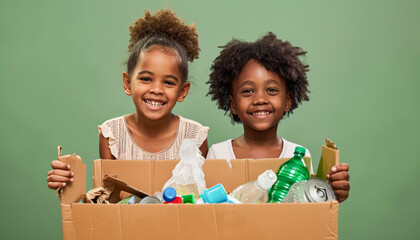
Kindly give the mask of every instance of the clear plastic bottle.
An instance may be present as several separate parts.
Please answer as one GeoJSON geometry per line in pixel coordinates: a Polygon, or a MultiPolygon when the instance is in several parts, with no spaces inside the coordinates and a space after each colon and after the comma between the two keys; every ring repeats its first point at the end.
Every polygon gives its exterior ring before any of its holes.
{"type": "Polygon", "coordinates": [[[296,147],[294,153],[294,157],[290,159],[281,165],[277,173],[277,181],[273,185],[268,195],[268,202],[273,203],[278,202],[282,202],[283,199],[287,194],[291,186],[296,182],[309,179],[309,174],[308,170],[304,165],[302,161],[303,156],[305,155],[306,149],[302,147],[296,147]]]}
{"type": "Polygon", "coordinates": [[[271,170],[267,170],[260,175],[257,180],[246,183],[238,187],[230,193],[230,197],[231,196],[238,200],[242,203],[267,203],[268,199],[268,190],[273,184],[277,178],[275,173],[271,170]]]}

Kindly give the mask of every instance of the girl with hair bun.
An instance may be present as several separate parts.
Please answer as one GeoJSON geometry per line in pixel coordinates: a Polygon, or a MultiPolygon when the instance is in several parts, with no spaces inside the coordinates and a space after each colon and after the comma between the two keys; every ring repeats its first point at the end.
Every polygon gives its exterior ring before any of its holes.
{"type": "MultiPolygon", "coordinates": [[[[207,137],[209,128],[204,126],[197,122],[173,114],[172,110],[177,102],[182,102],[188,94],[190,87],[188,80],[188,62],[198,58],[199,52],[198,39],[195,24],[187,25],[176,17],[175,13],[170,10],[161,10],[152,15],[146,9],[144,18],[140,18],[130,28],[130,43],[128,47],[130,55],[127,62],[127,70],[122,75],[125,94],[131,96],[135,106],[135,112],[108,120],[98,127],[99,131],[99,150],[101,159],[147,159],[151,160],[168,159],[179,159],[179,150],[181,143],[184,139],[194,139],[202,152],[203,156],[207,155],[208,148],[207,137]]],[[[66,186],[66,183],[71,182],[73,174],[66,164],[56,160],[52,162],[52,169],[48,174],[47,180],[49,188],[54,189],[66,186]]]]}

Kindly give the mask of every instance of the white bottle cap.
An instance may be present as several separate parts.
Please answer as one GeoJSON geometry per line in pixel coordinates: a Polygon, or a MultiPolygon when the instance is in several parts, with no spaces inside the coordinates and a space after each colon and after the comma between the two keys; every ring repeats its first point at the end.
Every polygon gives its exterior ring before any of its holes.
{"type": "Polygon", "coordinates": [[[267,190],[272,187],[273,184],[275,183],[277,179],[277,175],[271,170],[266,170],[265,172],[260,175],[259,174],[258,181],[257,179],[259,185],[264,189],[267,190]]]}

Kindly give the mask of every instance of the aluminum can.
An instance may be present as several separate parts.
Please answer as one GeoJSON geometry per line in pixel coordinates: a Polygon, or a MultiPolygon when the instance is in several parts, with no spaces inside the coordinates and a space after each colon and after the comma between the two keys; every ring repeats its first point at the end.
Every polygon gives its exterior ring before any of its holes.
{"type": "Polygon", "coordinates": [[[142,199],[139,203],[140,204],[154,204],[163,203],[159,200],[160,199],[154,196],[146,196],[146,197],[142,199]]]}
{"type": "Polygon", "coordinates": [[[300,181],[293,184],[288,193],[283,200],[282,203],[312,203],[327,202],[332,200],[336,200],[335,195],[331,187],[327,182],[322,179],[318,178],[312,178],[312,179],[300,181]]]}

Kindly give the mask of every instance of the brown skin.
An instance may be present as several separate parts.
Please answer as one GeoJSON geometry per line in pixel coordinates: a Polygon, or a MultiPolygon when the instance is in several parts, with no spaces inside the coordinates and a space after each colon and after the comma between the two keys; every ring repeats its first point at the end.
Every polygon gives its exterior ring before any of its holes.
{"type": "MultiPolygon", "coordinates": [[[[123,81],[125,93],[130,96],[131,95],[137,111],[126,116],[127,125],[134,142],[143,149],[149,152],[156,153],[164,150],[171,145],[175,138],[177,133],[179,122],[179,117],[171,113],[173,108],[177,102],[182,102],[185,98],[190,88],[190,83],[186,82],[183,84],[179,70],[179,57],[170,49],[155,46],[151,46],[148,51],[142,53],[139,61],[131,76],[126,72],[123,73],[123,81]]],[[[54,189],[66,186],[66,184],[72,181],[73,174],[67,165],[57,161],[53,161],[52,166],[53,170],[49,171],[47,179],[49,188],[54,189]]],[[[111,153],[109,148],[108,140],[100,132],[99,139],[99,151],[101,159],[116,159],[111,153]]],[[[206,156],[208,151],[208,145],[207,138],[200,147],[203,156],[206,156]]]]}
{"type": "Polygon", "coordinates": [[[338,202],[342,202],[348,198],[349,194],[350,187],[349,180],[350,177],[348,172],[349,170],[349,165],[345,163],[342,163],[335,166],[333,166],[327,175],[327,179],[328,181],[331,185],[337,198],[338,202]]]}
{"type": "MultiPolygon", "coordinates": [[[[243,124],[244,130],[244,134],[233,140],[232,145],[234,153],[237,158],[277,158],[281,153],[283,149],[283,143],[281,139],[277,134],[277,127],[285,112],[289,111],[291,104],[291,100],[289,94],[286,89],[286,81],[273,72],[268,70],[257,61],[251,59],[243,68],[238,78],[234,80],[232,84],[231,107],[232,113],[238,115],[243,124]]],[[[350,186],[349,183],[348,164],[343,163],[332,167],[327,177],[336,195],[338,202],[342,202],[348,198],[350,186]]]]}
{"type": "Polygon", "coordinates": [[[74,173],[70,171],[70,166],[65,163],[61,162],[57,160],[53,160],[55,161],[52,161],[51,165],[53,169],[52,170],[48,172],[47,178],[48,186],[51,189],[57,189],[60,187],[65,187],[67,183],[73,182],[73,177],[74,173]]]}
{"type": "Polygon", "coordinates": [[[283,147],[283,142],[277,135],[278,124],[284,113],[289,110],[291,102],[286,90],[286,82],[276,74],[265,69],[261,64],[254,60],[250,60],[243,68],[238,78],[233,81],[232,86],[231,107],[232,113],[238,115],[243,124],[244,130],[244,134],[238,138],[234,139],[232,143],[235,156],[239,158],[273,158],[277,157],[281,154],[283,147]]]}

